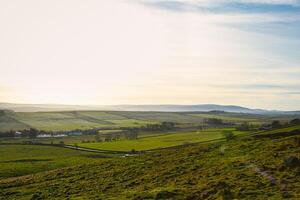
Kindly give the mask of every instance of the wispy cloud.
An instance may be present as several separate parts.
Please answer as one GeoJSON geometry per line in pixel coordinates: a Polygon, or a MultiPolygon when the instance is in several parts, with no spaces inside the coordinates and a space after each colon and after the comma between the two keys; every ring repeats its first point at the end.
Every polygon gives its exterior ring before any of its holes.
{"type": "Polygon", "coordinates": [[[207,14],[218,14],[227,15],[240,14],[236,17],[242,17],[239,15],[244,15],[242,19],[248,20],[248,16],[251,21],[255,16],[259,22],[259,20],[266,21],[295,21],[300,19],[300,0],[238,0],[173,0],[141,0],[137,2],[150,7],[167,11],[176,12],[186,13],[190,12],[192,13],[207,14]]]}
{"type": "Polygon", "coordinates": [[[186,12],[193,11],[206,11],[219,13],[226,12],[286,12],[296,12],[300,10],[300,1],[296,0],[288,0],[284,1],[276,0],[226,0],[166,0],[141,0],[140,2],[146,5],[152,6],[157,8],[169,10],[174,11],[186,12]]]}
{"type": "Polygon", "coordinates": [[[257,92],[262,91],[271,91],[272,93],[276,92],[279,93],[298,94],[299,92],[300,84],[269,84],[260,83],[256,84],[228,84],[216,85],[218,84],[209,85],[213,88],[218,88],[232,90],[238,90],[243,91],[247,90],[249,91],[253,91],[253,90],[257,92]]]}
{"type": "Polygon", "coordinates": [[[300,108],[299,90],[300,86],[300,0],[125,0],[103,1],[42,1],[36,6],[36,0],[0,1],[0,26],[4,31],[0,31],[0,100],[7,101],[37,103],[105,104],[140,103],[208,103],[235,104],[247,106],[283,109],[288,108],[300,108]]]}

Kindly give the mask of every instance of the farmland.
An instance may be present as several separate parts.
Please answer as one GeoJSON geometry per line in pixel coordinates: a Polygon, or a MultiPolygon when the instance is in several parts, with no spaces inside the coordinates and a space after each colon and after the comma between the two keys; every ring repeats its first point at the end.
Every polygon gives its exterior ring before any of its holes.
{"type": "Polygon", "coordinates": [[[202,113],[190,113],[144,112],[105,111],[74,111],[52,112],[24,112],[0,111],[0,131],[18,130],[30,128],[34,128],[46,131],[62,131],[78,129],[86,129],[101,128],[103,129],[112,128],[116,129],[122,127],[139,127],[148,124],[159,123],[165,121],[171,121],[180,124],[182,126],[199,125],[203,124],[203,120],[207,118],[216,118],[224,120],[226,122],[232,122],[239,123],[249,121],[249,122],[258,123],[269,122],[270,120],[264,116],[247,114],[225,113],[216,114],[202,113]]]}
{"type": "MultiPolygon", "coordinates": [[[[285,161],[292,156],[299,157],[299,135],[279,137],[275,140],[268,138],[257,139],[251,136],[241,137],[227,142],[221,141],[205,144],[198,144],[178,147],[171,149],[160,150],[138,156],[125,158],[111,158],[103,161],[101,157],[91,162],[81,163],[55,170],[42,172],[34,175],[0,180],[0,199],[8,200],[13,199],[283,199],[287,198],[297,199],[300,189],[299,168],[285,161]]],[[[28,156],[30,151],[22,155],[14,152],[15,158],[4,158],[4,160],[14,159],[28,156]]],[[[263,135],[268,135],[269,131],[265,131],[263,135]]],[[[41,157],[38,152],[35,157],[41,157]]]]}
{"type": "Polygon", "coordinates": [[[0,141],[0,199],[124,199],[254,199],[297,197],[300,186],[299,181],[297,160],[299,156],[299,135],[300,125],[293,125],[285,117],[277,129],[269,125],[278,117],[235,113],[218,113],[214,112],[200,113],[127,112],[109,111],[76,111],[21,113],[5,111],[0,115],[2,130],[19,130],[33,128],[44,131],[59,131],[95,129],[93,133],[55,137],[2,137],[0,141]],[[228,124],[217,126],[206,126],[206,119],[219,119],[228,124]],[[292,167],[285,165],[286,159],[291,157],[296,160],[292,167]],[[132,134],[137,129],[137,137],[129,138],[125,134],[132,134]],[[264,123],[268,123],[269,130],[259,129],[264,123]],[[170,129],[165,129],[161,125],[175,125],[170,129]],[[249,130],[241,130],[244,124],[248,124],[249,130]],[[142,129],[141,127],[149,127],[154,129],[142,129]]]}
{"type": "Polygon", "coordinates": [[[31,127],[41,130],[50,131],[70,130],[79,129],[83,129],[121,127],[136,126],[140,126],[147,123],[151,123],[150,121],[138,120],[134,119],[130,119],[117,115],[107,113],[103,112],[93,112],[95,113],[87,112],[47,112],[25,113],[21,113],[7,112],[3,115],[2,113],[2,125],[0,128],[2,131],[23,129],[31,127]]]}
{"type": "MultiPolygon", "coordinates": [[[[123,139],[125,138],[114,141],[104,142],[97,142],[94,135],[70,136],[66,137],[50,138],[36,138],[34,141],[44,144],[57,144],[62,143],[69,145],[75,145],[81,147],[103,150],[119,151],[144,150],[148,150],[160,148],[164,148],[181,145],[203,142],[207,142],[216,140],[220,140],[224,139],[223,132],[227,130],[231,131],[237,136],[243,135],[247,135],[248,131],[237,131],[233,128],[221,128],[217,129],[210,129],[199,131],[200,130],[192,131],[178,131],[156,132],[141,132],[137,139],[133,140],[123,139]]],[[[16,138],[12,139],[6,138],[0,141],[0,143],[23,143],[30,140],[26,138],[16,138]]],[[[113,133],[117,132],[117,130],[106,130],[101,133],[113,133]]]]}
{"type": "Polygon", "coordinates": [[[46,171],[58,168],[70,166],[91,162],[100,161],[100,158],[105,158],[109,156],[107,155],[71,150],[59,147],[31,145],[0,145],[0,178],[20,176],[39,172],[46,171]]]}
{"type": "MultiPolygon", "coordinates": [[[[121,140],[109,142],[104,142],[82,143],[77,143],[78,146],[85,147],[99,149],[120,151],[143,150],[149,150],[153,149],[170,147],[175,146],[193,143],[206,142],[212,141],[224,138],[223,133],[224,130],[235,130],[233,129],[214,129],[210,130],[202,131],[178,132],[171,132],[163,134],[150,135],[148,136],[146,135],[142,137],[135,140],[121,140]]],[[[246,134],[247,132],[234,131],[234,134],[237,135],[246,134]]]]}
{"type": "Polygon", "coordinates": [[[0,200],[286,200],[300,200],[300,0],[97,0],[82,1],[76,0],[28,0],[0,0],[0,200]]]}

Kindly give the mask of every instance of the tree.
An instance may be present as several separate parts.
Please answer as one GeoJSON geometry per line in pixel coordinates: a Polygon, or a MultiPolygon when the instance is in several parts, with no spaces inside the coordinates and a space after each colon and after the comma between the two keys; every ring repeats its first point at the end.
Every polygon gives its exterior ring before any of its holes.
{"type": "Polygon", "coordinates": [[[223,134],[226,140],[229,141],[235,138],[235,136],[232,131],[226,130],[222,132],[224,133],[223,134]]]}
{"type": "Polygon", "coordinates": [[[248,122],[246,122],[242,123],[238,128],[237,126],[237,130],[242,131],[249,131],[251,128],[248,122]]]}
{"type": "Polygon", "coordinates": [[[96,143],[97,142],[101,141],[100,140],[100,135],[97,133],[95,136],[96,143]]]}
{"type": "Polygon", "coordinates": [[[173,122],[162,122],[161,127],[163,130],[171,130],[175,128],[175,123],[173,122]]]}
{"type": "Polygon", "coordinates": [[[112,134],[105,134],[105,141],[112,141],[112,134]]]}
{"type": "Polygon", "coordinates": [[[222,119],[213,118],[209,118],[205,120],[206,123],[210,125],[223,125],[223,123],[222,119]]]}
{"type": "Polygon", "coordinates": [[[33,128],[30,128],[28,134],[29,137],[32,138],[36,138],[38,134],[38,130],[33,128]]]}
{"type": "Polygon", "coordinates": [[[131,140],[137,139],[138,137],[138,131],[140,131],[136,128],[132,128],[128,130],[125,134],[125,138],[131,140]]]}
{"type": "Polygon", "coordinates": [[[296,118],[292,120],[291,119],[290,124],[295,125],[299,125],[300,123],[300,119],[298,118],[296,118]]]}
{"type": "Polygon", "coordinates": [[[272,125],[271,123],[272,128],[280,128],[281,126],[281,124],[279,120],[276,120],[272,121],[272,125]]]}

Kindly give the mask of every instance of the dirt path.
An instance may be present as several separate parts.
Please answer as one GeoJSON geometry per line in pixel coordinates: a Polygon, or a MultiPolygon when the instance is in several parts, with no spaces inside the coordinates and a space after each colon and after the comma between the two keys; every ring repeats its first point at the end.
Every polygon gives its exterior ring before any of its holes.
{"type": "Polygon", "coordinates": [[[286,187],[286,185],[281,183],[273,176],[268,172],[260,168],[254,164],[250,163],[247,163],[247,167],[254,172],[260,175],[268,180],[272,185],[277,186],[281,193],[283,197],[288,197],[290,196],[289,192],[286,187]]]}

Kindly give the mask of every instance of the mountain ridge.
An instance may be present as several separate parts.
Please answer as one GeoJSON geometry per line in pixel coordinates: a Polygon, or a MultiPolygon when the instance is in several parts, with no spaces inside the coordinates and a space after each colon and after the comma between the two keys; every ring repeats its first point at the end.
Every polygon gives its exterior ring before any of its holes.
{"type": "Polygon", "coordinates": [[[39,112],[56,111],[87,110],[101,110],[124,111],[146,111],[169,112],[202,112],[219,111],[239,113],[264,114],[300,114],[300,111],[285,111],[275,110],[259,109],[255,109],[234,105],[205,104],[182,105],[178,104],[151,104],[137,105],[131,104],[109,105],[76,105],[54,104],[28,104],[6,103],[0,103],[0,109],[5,110],[11,110],[17,112],[39,112]]]}

